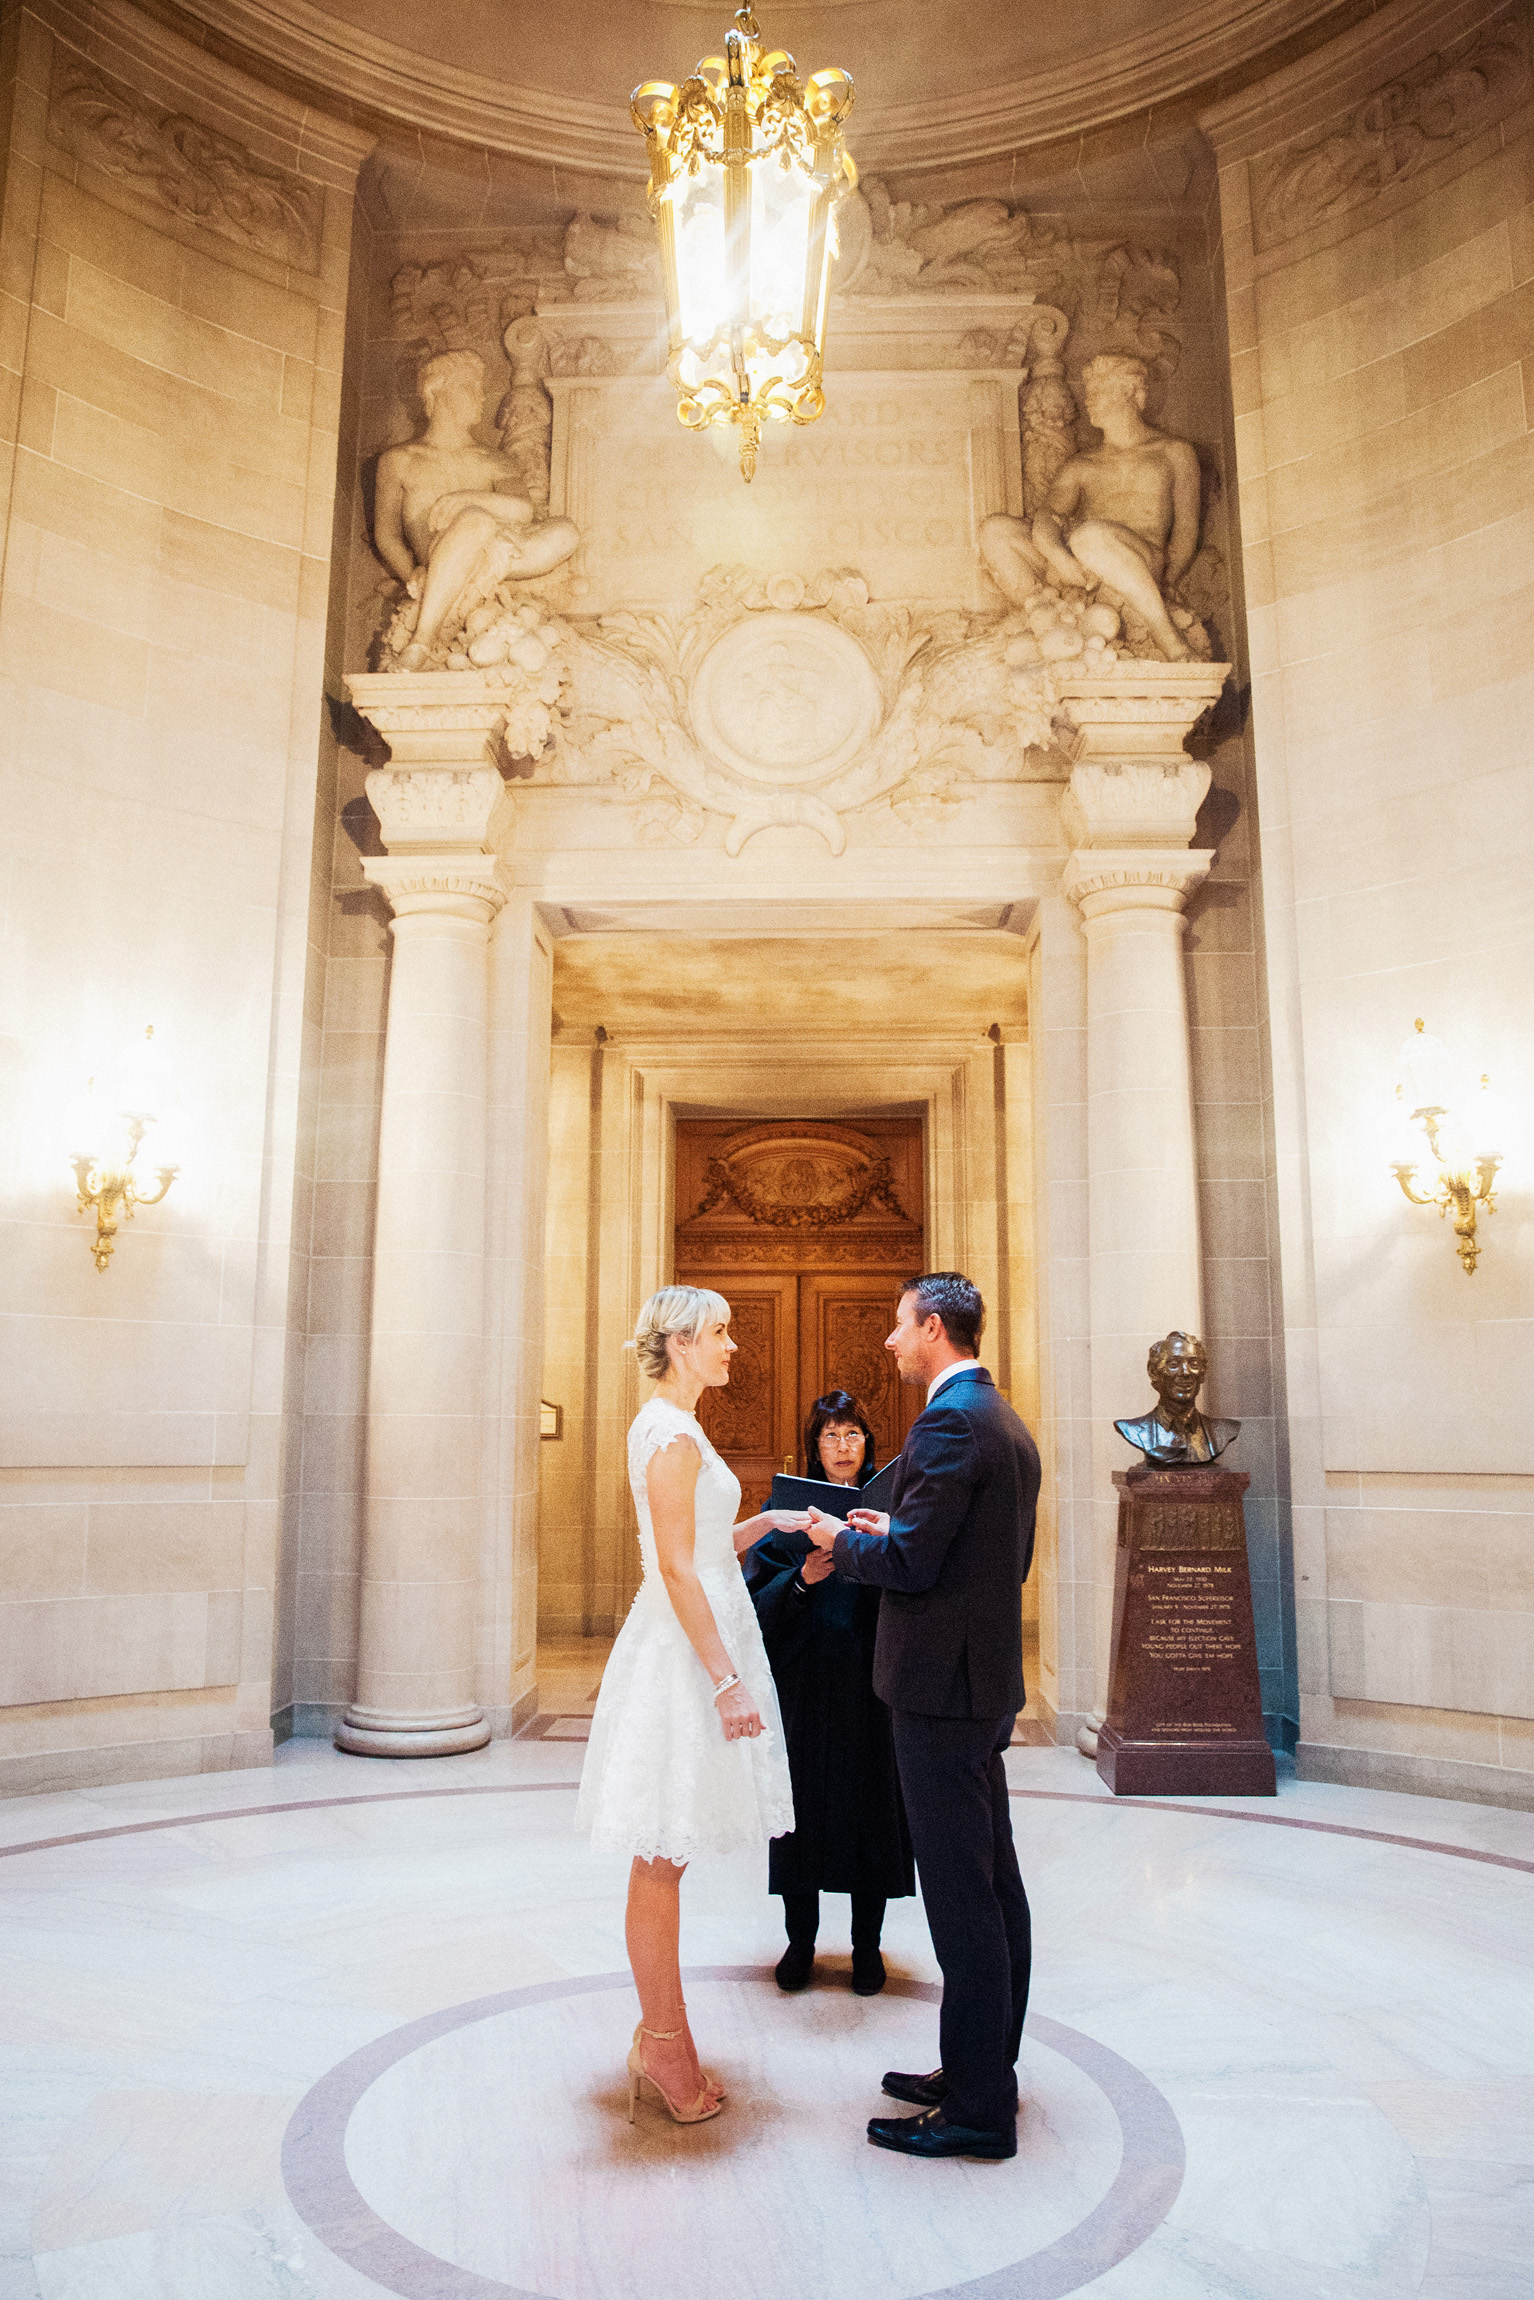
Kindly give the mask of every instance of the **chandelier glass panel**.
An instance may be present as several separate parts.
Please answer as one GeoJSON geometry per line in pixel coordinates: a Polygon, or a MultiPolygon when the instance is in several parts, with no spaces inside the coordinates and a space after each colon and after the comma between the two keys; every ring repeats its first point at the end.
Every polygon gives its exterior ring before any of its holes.
{"type": "Polygon", "coordinates": [[[726,54],[703,59],[685,83],[645,82],[632,95],[633,118],[648,141],[651,209],[659,229],[669,329],[668,374],[679,392],[678,419],[690,429],[732,424],[739,429],[741,475],[750,482],[765,421],[811,423],[824,409],[823,354],[831,266],[835,253],[835,202],[857,179],[841,135],[854,97],[850,75],[833,67],[802,80],[787,51],[766,51],[751,8],[741,8],[726,40],[726,54]]]}

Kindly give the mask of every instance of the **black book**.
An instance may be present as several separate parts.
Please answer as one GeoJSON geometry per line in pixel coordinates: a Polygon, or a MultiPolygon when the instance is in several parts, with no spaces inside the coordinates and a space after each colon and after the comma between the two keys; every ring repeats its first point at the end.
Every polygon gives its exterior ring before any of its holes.
{"type": "Polygon", "coordinates": [[[804,1511],[813,1507],[844,1521],[850,1509],[869,1509],[883,1513],[890,1510],[896,1460],[891,1460],[860,1488],[847,1488],[827,1481],[795,1477],[781,1472],[773,1476],[768,1509],[804,1511]]]}

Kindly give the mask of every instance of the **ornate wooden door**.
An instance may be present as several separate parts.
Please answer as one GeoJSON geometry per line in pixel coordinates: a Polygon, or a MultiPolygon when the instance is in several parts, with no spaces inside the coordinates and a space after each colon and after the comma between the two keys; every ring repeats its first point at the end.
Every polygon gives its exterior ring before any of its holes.
{"type": "Polygon", "coordinates": [[[885,1464],[899,1451],[925,1393],[901,1386],[884,1342],[893,1324],[903,1277],[912,1273],[903,1269],[887,1272],[808,1272],[799,1277],[799,1378],[801,1426],[815,1397],[833,1388],[844,1388],[860,1399],[873,1429],[878,1463],[885,1464]]]}
{"type": "Polygon", "coordinates": [[[797,1278],[790,1274],[688,1272],[686,1283],[712,1286],[731,1302],[731,1332],[738,1346],[727,1388],[706,1391],[698,1406],[699,1418],[709,1438],[742,1482],[742,1515],[764,1507],[773,1474],[795,1453],[797,1393],[799,1372],[797,1278]]]}
{"type": "Polygon", "coordinates": [[[802,1472],[801,1433],[811,1402],[830,1387],[846,1387],[859,1397],[871,1418],[879,1461],[892,1458],[922,1401],[917,1393],[901,1390],[884,1347],[904,1276],[922,1266],[920,1121],[902,1116],[855,1127],[817,1122],[782,1122],[743,1127],[726,1121],[683,1121],[677,1126],[677,1280],[713,1286],[730,1301],[737,1352],[728,1389],[707,1394],[699,1409],[704,1426],[742,1482],[744,1511],[763,1506],[773,1472],[790,1463],[802,1472]]]}

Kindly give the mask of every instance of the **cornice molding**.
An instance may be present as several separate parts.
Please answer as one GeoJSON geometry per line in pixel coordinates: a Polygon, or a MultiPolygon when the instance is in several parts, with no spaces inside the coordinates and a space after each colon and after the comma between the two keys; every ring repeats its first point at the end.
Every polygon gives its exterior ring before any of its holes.
{"type": "Polygon", "coordinates": [[[1506,0],[1387,0],[1378,10],[1285,67],[1198,111],[1197,117],[1222,166],[1238,159],[1259,157],[1314,133],[1389,82],[1398,80],[1425,58],[1472,36],[1480,28],[1510,13],[1506,0]]]}
{"type": "Polygon", "coordinates": [[[376,142],[376,134],[296,97],[211,51],[126,0],[23,0],[22,13],[32,16],[62,46],[171,112],[188,109],[205,125],[245,146],[256,159],[350,193],[358,172],[376,142]]]}
{"type": "MultiPolygon", "coordinates": [[[[1353,0],[1250,0],[1234,9],[1227,0],[1197,0],[1173,24],[1025,80],[932,104],[877,105],[861,94],[856,155],[864,173],[920,174],[1067,138],[1204,93],[1232,76],[1260,73],[1263,56],[1353,13],[1353,0]]],[[[514,88],[483,73],[436,61],[336,19],[314,0],[175,0],[185,18],[378,123],[388,122],[528,159],[549,167],[637,182],[645,177],[644,150],[628,116],[625,90],[599,103],[551,90],[514,88]]]]}

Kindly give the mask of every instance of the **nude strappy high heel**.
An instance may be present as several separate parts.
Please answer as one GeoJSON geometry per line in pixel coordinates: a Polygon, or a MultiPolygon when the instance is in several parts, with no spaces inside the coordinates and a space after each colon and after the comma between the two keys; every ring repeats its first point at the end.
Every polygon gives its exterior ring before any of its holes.
{"type": "Polygon", "coordinates": [[[629,2122],[634,2124],[637,2104],[643,2083],[650,2083],[673,2120],[680,2124],[690,2124],[707,2120],[718,2114],[723,2103],[721,2098],[711,2098],[708,2081],[704,2079],[698,2095],[690,2107],[679,2107],[666,2092],[659,2082],[643,2065],[641,2039],[647,2035],[659,2041],[673,2041],[684,2033],[681,2028],[667,2032],[650,2030],[641,2022],[636,2028],[627,2061],[629,2081],[629,2122]]]}

